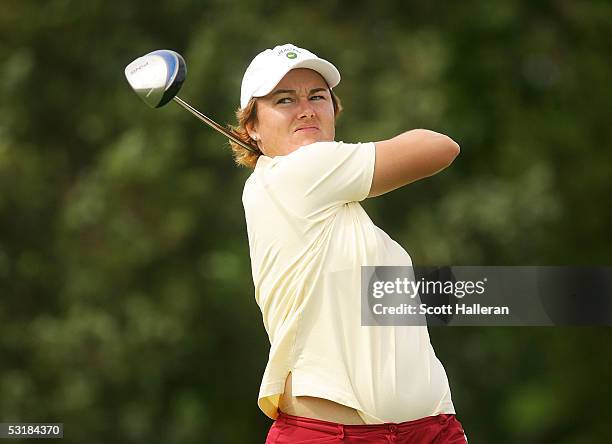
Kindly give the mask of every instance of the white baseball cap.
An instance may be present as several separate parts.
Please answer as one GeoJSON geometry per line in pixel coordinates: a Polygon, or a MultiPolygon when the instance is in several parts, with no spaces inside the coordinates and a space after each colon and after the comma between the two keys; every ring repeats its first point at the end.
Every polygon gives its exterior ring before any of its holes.
{"type": "Polygon", "coordinates": [[[240,106],[244,108],[252,97],[262,97],[271,92],[274,88],[290,70],[298,68],[309,68],[319,73],[325,80],[331,89],[339,83],[341,78],[338,70],[334,65],[309,51],[298,47],[292,44],[284,44],[261,52],[252,60],[243,77],[241,88],[240,106]]]}

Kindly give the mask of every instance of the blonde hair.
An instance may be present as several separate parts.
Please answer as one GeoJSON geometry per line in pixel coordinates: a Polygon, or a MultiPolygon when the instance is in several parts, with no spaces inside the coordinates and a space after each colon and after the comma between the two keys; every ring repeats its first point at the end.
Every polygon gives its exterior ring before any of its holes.
{"type": "MultiPolygon", "coordinates": [[[[235,142],[229,141],[230,146],[233,153],[235,163],[239,166],[243,166],[254,169],[259,156],[263,154],[257,147],[257,142],[251,138],[246,129],[247,125],[257,121],[257,98],[253,97],[244,108],[238,108],[236,112],[237,126],[229,125],[231,129],[238,139],[256,149],[256,152],[252,152],[243,147],[235,142]]],[[[343,109],[340,98],[329,88],[334,110],[336,121],[343,109]]]]}

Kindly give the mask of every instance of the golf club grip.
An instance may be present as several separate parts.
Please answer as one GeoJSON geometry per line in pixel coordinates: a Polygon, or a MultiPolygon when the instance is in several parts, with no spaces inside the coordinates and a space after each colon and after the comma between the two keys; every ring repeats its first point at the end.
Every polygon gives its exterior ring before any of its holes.
{"type": "Polygon", "coordinates": [[[176,96],[172,99],[174,100],[202,121],[207,124],[211,127],[224,135],[234,142],[238,144],[248,150],[254,153],[260,153],[256,149],[240,140],[226,128],[220,125],[197,110],[190,105],[179,97],[176,96]]]}

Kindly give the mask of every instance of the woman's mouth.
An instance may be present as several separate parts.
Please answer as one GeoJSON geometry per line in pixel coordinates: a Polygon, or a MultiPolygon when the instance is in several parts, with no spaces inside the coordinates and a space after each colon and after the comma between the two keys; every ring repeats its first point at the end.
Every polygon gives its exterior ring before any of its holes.
{"type": "Polygon", "coordinates": [[[310,126],[309,127],[299,128],[295,131],[296,133],[299,132],[308,132],[319,131],[318,127],[310,126]]]}

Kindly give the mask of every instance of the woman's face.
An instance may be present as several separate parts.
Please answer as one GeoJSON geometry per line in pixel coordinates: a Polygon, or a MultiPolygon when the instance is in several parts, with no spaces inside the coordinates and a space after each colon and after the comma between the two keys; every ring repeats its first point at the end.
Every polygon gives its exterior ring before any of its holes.
{"type": "Polygon", "coordinates": [[[264,97],[257,99],[257,117],[256,122],[246,127],[250,136],[257,141],[258,145],[264,154],[270,157],[289,154],[302,146],[319,141],[333,141],[335,136],[335,119],[332,98],[327,84],[321,75],[315,71],[303,68],[299,68],[288,72],[271,93],[264,97]]]}

